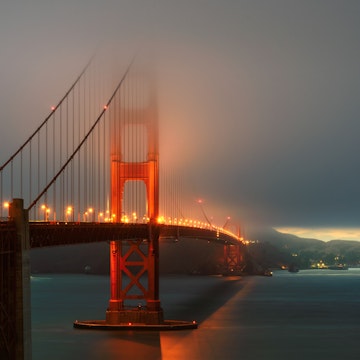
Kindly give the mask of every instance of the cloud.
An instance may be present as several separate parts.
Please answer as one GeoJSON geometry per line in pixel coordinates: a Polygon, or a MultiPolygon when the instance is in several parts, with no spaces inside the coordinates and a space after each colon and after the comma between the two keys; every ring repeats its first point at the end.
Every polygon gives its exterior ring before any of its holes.
{"type": "Polygon", "coordinates": [[[38,124],[50,105],[61,96],[96,47],[125,64],[138,47],[149,46],[157,56],[161,89],[159,93],[162,141],[161,159],[167,166],[177,168],[187,180],[187,191],[205,197],[215,210],[247,222],[260,222],[279,227],[296,226],[356,226],[360,215],[358,153],[360,72],[357,67],[360,61],[359,24],[357,17],[360,3],[331,1],[304,2],[275,0],[266,2],[236,1],[173,2],[163,1],[66,1],[51,5],[43,0],[30,3],[24,2],[1,5],[0,18],[0,39],[4,56],[0,59],[2,121],[7,129],[6,139],[2,139],[2,154],[7,153],[38,124]],[[29,126],[21,125],[25,120],[29,126]]]}
{"type": "Polygon", "coordinates": [[[276,230],[283,233],[292,234],[300,237],[305,238],[319,239],[324,241],[337,240],[345,240],[360,241],[360,228],[330,228],[332,227],[324,228],[295,228],[290,227],[288,228],[277,228],[276,230]]]}

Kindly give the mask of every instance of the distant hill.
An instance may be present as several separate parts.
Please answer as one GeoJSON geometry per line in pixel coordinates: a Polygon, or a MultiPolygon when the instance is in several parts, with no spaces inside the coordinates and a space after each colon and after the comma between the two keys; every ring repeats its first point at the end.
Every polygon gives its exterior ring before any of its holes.
{"type": "Polygon", "coordinates": [[[267,228],[253,231],[249,237],[256,242],[249,244],[249,251],[257,262],[266,267],[277,267],[293,263],[302,268],[309,268],[313,265],[321,261],[328,265],[332,265],[336,263],[341,263],[356,266],[360,266],[360,242],[356,241],[342,240],[334,240],[326,242],[315,239],[301,238],[294,235],[277,232],[276,230],[267,228]]]}

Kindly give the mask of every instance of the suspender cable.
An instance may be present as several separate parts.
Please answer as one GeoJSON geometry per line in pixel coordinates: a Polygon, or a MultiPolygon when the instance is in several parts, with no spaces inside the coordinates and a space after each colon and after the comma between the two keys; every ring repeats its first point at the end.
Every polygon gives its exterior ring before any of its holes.
{"type": "Polygon", "coordinates": [[[3,195],[3,174],[4,173],[0,172],[0,199],[1,203],[0,210],[0,217],[3,218],[3,203],[4,205],[3,200],[4,202],[3,195]]]}
{"type": "MultiPolygon", "coordinates": [[[[75,145],[75,103],[74,105],[75,99],[74,92],[72,92],[72,152],[74,151],[75,145]]],[[[74,205],[75,199],[74,187],[75,177],[75,171],[74,162],[71,162],[72,177],[71,178],[71,196],[72,202],[74,205]]],[[[72,213],[72,221],[74,221],[74,216],[75,208],[73,204],[72,213]]]]}
{"type": "Polygon", "coordinates": [[[14,198],[13,193],[13,159],[11,162],[11,198],[14,198]]]}
{"type": "MultiPolygon", "coordinates": [[[[77,188],[78,198],[78,220],[80,223],[81,219],[81,208],[82,210],[80,186],[81,182],[81,156],[80,151],[77,155],[78,159],[78,184],[77,188]]],[[[78,112],[77,116],[78,126],[78,143],[80,143],[81,136],[80,133],[81,129],[80,112],[81,105],[80,98],[80,84],[79,82],[78,89],[78,112]]]]}
{"type": "Polygon", "coordinates": [[[32,195],[32,139],[29,143],[29,202],[31,201],[32,195]]]}
{"type": "Polygon", "coordinates": [[[56,181],[60,175],[71,161],[73,160],[75,156],[80,150],[86,142],[88,138],[94,129],[98,124],[103,117],[106,110],[112,102],[116,94],[120,87],[123,83],[132,65],[133,61],[132,60],[111,96],[106,105],[102,110],[94,123],[84,137],[72,154],[67,160],[54,177],[32,202],[27,209],[31,209],[41,198],[56,181]]]}
{"type": "MultiPolygon", "coordinates": [[[[62,147],[63,135],[62,126],[63,128],[62,119],[62,106],[60,106],[60,111],[59,130],[60,135],[59,150],[59,164],[61,167],[62,161],[62,153],[63,149],[62,147]]],[[[62,176],[60,179],[60,212],[61,216],[63,214],[64,198],[64,180],[63,182],[64,177],[62,176]]]]}
{"type": "Polygon", "coordinates": [[[51,112],[40,125],[31,135],[25,142],[0,168],[0,172],[1,171],[17,156],[20,152],[31,140],[36,134],[38,134],[41,129],[47,122],[51,117],[51,116],[67,97],[72,90],[73,90],[75,86],[83,75],[91,63],[93,59],[94,56],[92,56],[89,61],[83,69],[80,74],[76,79],[74,83],[72,84],[68,90],[55,107],[53,107],[51,112]]]}
{"type": "Polygon", "coordinates": [[[45,183],[49,182],[48,181],[48,122],[46,122],[45,127],[45,183]]]}
{"type": "MultiPolygon", "coordinates": [[[[65,108],[66,114],[65,130],[66,136],[66,159],[68,158],[69,152],[69,118],[68,97],[66,100],[66,104],[65,108]]],[[[67,209],[69,202],[69,168],[68,168],[66,173],[65,184],[66,199],[65,210],[67,213],[67,209]]]]}
{"type": "Polygon", "coordinates": [[[20,154],[20,197],[23,198],[23,151],[21,151],[20,154]]]}
{"type": "Polygon", "coordinates": [[[39,194],[40,190],[40,132],[38,132],[38,146],[37,163],[37,181],[38,187],[37,191],[39,194]]]}
{"type": "MultiPolygon", "coordinates": [[[[106,122],[104,118],[103,129],[103,159],[102,164],[103,162],[102,168],[102,172],[103,176],[102,177],[103,193],[103,197],[105,198],[106,188],[106,180],[105,182],[107,172],[106,171],[106,155],[107,155],[106,151],[106,147],[107,139],[110,139],[111,134],[108,133],[110,132],[106,132],[106,122]]],[[[110,121],[111,117],[109,116],[108,115],[109,120],[107,121],[110,121]]],[[[99,165],[99,171],[101,168],[100,163],[99,165]]],[[[99,182],[101,181],[101,177],[99,177],[99,182]]]]}

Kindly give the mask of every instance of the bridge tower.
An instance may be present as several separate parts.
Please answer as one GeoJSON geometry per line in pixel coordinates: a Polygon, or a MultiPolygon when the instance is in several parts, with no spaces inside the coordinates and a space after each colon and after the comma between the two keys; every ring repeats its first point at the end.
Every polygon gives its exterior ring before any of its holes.
{"type": "Polygon", "coordinates": [[[237,275],[241,273],[245,264],[244,263],[244,255],[243,257],[244,248],[245,247],[240,244],[224,244],[224,251],[223,260],[224,258],[223,267],[223,274],[226,275],[237,275]]]}
{"type": "MultiPolygon", "coordinates": [[[[223,275],[237,275],[241,273],[245,265],[244,252],[244,246],[242,243],[232,244],[225,242],[223,246],[223,275]]],[[[239,225],[232,224],[233,229],[239,239],[241,236],[241,230],[239,225]]],[[[225,228],[228,223],[226,223],[225,228]]]]}
{"type": "Polygon", "coordinates": [[[28,212],[23,209],[23,199],[14,199],[9,208],[9,221],[0,223],[0,264],[1,268],[0,283],[0,358],[5,360],[8,359],[30,360],[32,356],[31,345],[31,325],[30,302],[30,265],[29,256],[30,244],[29,233],[28,212]]]}
{"type": "MultiPolygon", "coordinates": [[[[146,91],[140,104],[120,104],[119,115],[121,119],[114,117],[112,121],[111,142],[111,194],[110,199],[111,211],[114,221],[119,221],[125,212],[124,203],[126,197],[125,186],[128,182],[139,181],[145,183],[146,193],[146,213],[142,221],[148,221],[148,238],[130,239],[126,241],[110,241],[110,297],[109,306],[106,313],[106,323],[111,324],[134,323],[157,324],[163,323],[163,311],[160,304],[159,295],[159,231],[156,225],[159,211],[159,158],[158,135],[158,119],[156,99],[153,80],[146,73],[145,78],[146,91]],[[136,133],[140,127],[142,139],[142,149],[138,150],[137,136],[124,138],[124,134],[136,133]],[[125,301],[132,302],[137,301],[139,305],[130,307],[126,305],[125,301]],[[143,152],[143,157],[135,156],[134,152],[143,152]],[[132,127],[138,129],[133,131],[132,127]]],[[[130,89],[130,92],[138,91],[130,89]]]]}

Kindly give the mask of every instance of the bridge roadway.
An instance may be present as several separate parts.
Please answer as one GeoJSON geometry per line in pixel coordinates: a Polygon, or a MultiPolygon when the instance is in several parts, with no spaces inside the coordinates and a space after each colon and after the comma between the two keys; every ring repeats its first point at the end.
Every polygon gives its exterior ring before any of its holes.
{"type": "Polygon", "coordinates": [[[65,245],[108,241],[115,240],[146,239],[149,237],[149,231],[158,232],[161,238],[172,238],[176,239],[185,238],[191,238],[217,242],[224,244],[239,244],[240,240],[235,235],[215,229],[201,228],[187,226],[158,224],[140,223],[107,223],[85,222],[29,222],[30,244],[31,248],[65,245]]]}

